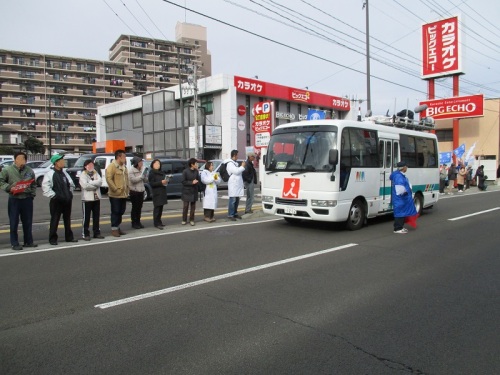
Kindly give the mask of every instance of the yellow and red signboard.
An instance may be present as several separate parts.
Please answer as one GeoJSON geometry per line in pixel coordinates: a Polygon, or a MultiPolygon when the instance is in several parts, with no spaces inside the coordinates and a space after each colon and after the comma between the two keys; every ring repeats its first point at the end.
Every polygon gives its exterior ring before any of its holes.
{"type": "Polygon", "coordinates": [[[429,78],[463,73],[461,63],[461,47],[459,43],[459,16],[449,18],[426,24],[422,26],[422,78],[426,79],[429,78]]]}
{"type": "Polygon", "coordinates": [[[464,96],[433,100],[429,100],[420,102],[420,106],[426,104],[428,107],[422,115],[426,117],[431,117],[435,120],[458,118],[479,117],[484,115],[484,99],[483,95],[473,95],[471,96],[464,96]]]}
{"type": "Polygon", "coordinates": [[[254,132],[254,147],[257,149],[268,146],[271,135],[273,128],[273,121],[274,117],[273,112],[273,106],[271,101],[267,101],[263,102],[259,102],[255,103],[252,109],[252,113],[254,117],[254,121],[252,124],[252,129],[254,132]]]}

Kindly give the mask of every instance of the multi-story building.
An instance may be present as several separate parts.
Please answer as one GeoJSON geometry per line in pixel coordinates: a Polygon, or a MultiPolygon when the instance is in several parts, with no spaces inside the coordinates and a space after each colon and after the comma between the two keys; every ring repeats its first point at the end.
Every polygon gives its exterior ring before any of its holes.
{"type": "MultiPolygon", "coordinates": [[[[10,134],[4,131],[0,144],[14,146],[11,142],[12,138],[21,143],[30,135],[41,140],[47,148],[78,152],[90,151],[96,138],[95,116],[99,106],[178,84],[188,79],[193,65],[202,68],[210,65],[202,62],[210,59],[206,46],[206,33],[201,26],[189,25],[188,34],[182,35],[180,42],[151,39],[128,35],[121,35],[111,48],[109,53],[110,61],[104,61],[7,50],[0,50],[0,127],[10,130],[10,134]],[[204,36],[205,40],[201,41],[195,38],[204,36]]],[[[183,25],[178,23],[176,31],[183,25]]]]}

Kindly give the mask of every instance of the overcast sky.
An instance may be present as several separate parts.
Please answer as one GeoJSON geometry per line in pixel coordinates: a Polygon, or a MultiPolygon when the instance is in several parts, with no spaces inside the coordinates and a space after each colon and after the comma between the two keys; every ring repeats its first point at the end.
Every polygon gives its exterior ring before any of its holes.
{"type": "MultiPolygon", "coordinates": [[[[89,0],[1,0],[0,5],[2,20],[0,27],[0,48],[65,56],[107,60],[109,49],[120,34],[130,34],[161,39],[175,40],[175,26],[177,21],[193,23],[207,27],[209,49],[212,55],[212,74],[223,73],[252,77],[257,75],[261,80],[336,96],[363,99],[367,98],[366,83],[365,34],[366,11],[362,9],[363,0],[89,0]]],[[[495,1],[477,0],[369,0],[371,48],[371,95],[373,112],[377,114],[393,113],[407,107],[414,108],[420,100],[426,100],[427,84],[421,78],[421,24],[460,14],[462,23],[464,74],[460,82],[460,95],[483,93],[486,98],[500,97],[500,8],[495,1]]],[[[451,79],[441,79],[436,88],[436,97],[452,97],[451,79]]]]}

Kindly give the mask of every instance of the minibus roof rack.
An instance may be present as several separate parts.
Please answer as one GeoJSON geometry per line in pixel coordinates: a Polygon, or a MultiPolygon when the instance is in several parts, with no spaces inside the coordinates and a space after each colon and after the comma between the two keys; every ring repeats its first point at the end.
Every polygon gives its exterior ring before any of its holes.
{"type": "MultiPolygon", "coordinates": [[[[433,117],[424,117],[419,120],[414,120],[414,112],[407,110],[403,110],[392,116],[387,115],[389,114],[378,116],[372,116],[371,111],[369,111],[363,121],[381,125],[389,126],[408,129],[423,131],[429,131],[435,129],[435,123],[433,117]]],[[[415,114],[424,111],[427,107],[427,105],[423,105],[415,108],[415,114]]]]}

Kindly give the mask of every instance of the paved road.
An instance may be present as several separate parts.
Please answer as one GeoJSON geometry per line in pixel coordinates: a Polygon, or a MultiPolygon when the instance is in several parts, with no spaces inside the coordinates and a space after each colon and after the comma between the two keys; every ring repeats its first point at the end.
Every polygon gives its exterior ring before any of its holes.
{"type": "Polygon", "coordinates": [[[500,370],[498,312],[500,308],[499,244],[500,191],[446,196],[419,219],[419,227],[406,235],[393,235],[391,217],[377,218],[359,232],[347,232],[342,226],[313,223],[292,226],[282,220],[257,214],[237,222],[202,223],[187,228],[173,223],[164,231],[145,230],[139,235],[56,248],[43,245],[38,252],[0,253],[0,374],[378,374],[499,374],[500,370]]]}

